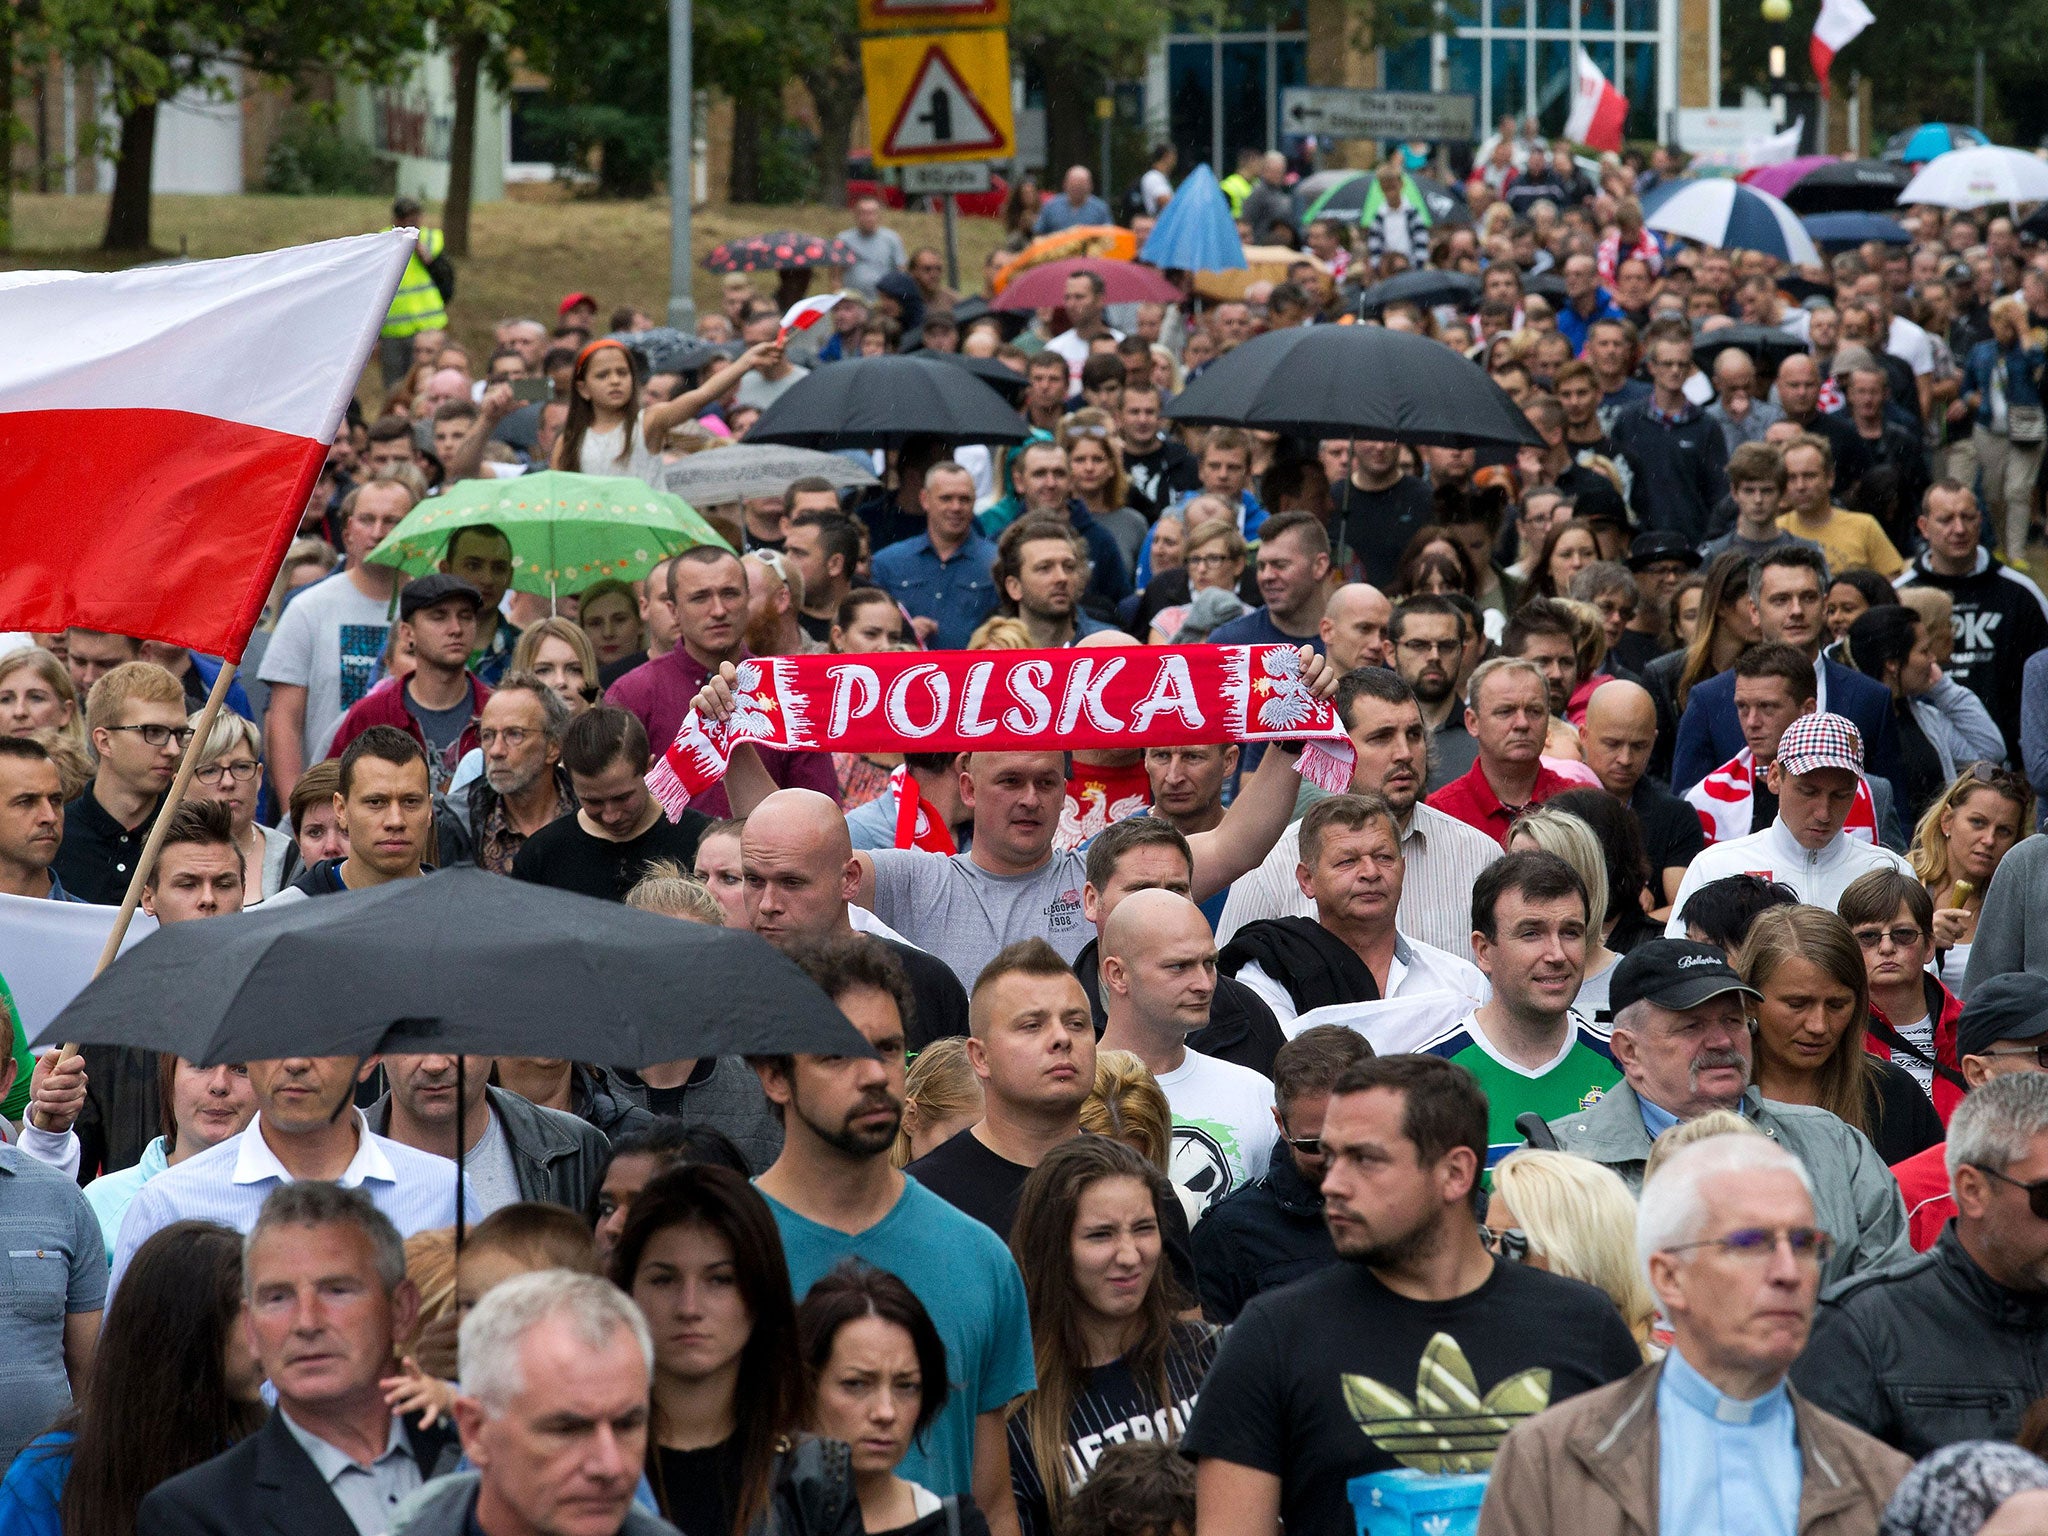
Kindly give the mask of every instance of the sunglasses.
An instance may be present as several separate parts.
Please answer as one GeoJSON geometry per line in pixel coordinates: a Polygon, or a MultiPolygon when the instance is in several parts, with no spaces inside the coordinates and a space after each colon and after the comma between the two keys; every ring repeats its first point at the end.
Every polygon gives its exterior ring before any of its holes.
{"type": "Polygon", "coordinates": [[[1895,948],[1905,950],[1919,943],[1925,936],[1922,930],[1916,926],[1901,926],[1886,929],[1854,929],[1854,936],[1865,951],[1878,951],[1888,939],[1895,948]]]}
{"type": "Polygon", "coordinates": [[[2048,1221],[2048,1179],[2027,1183],[2014,1179],[2002,1172],[1979,1163],[1970,1165],[1989,1177],[2024,1191],[2027,1197],[2030,1211],[2038,1219],[2048,1221]]]}
{"type": "Polygon", "coordinates": [[[2017,793],[2023,783],[2017,774],[1986,761],[1980,760],[1969,765],[1965,776],[1975,783],[1993,787],[2011,793],[2017,793]]]}
{"type": "Polygon", "coordinates": [[[2037,1046],[2002,1050],[1989,1050],[1972,1054],[1987,1057],[2032,1058],[2040,1070],[2048,1073],[2048,1042],[2037,1046]]]}
{"type": "Polygon", "coordinates": [[[1318,1158],[1323,1155],[1323,1144],[1319,1137],[1308,1137],[1306,1138],[1284,1138],[1286,1144],[1302,1157],[1318,1158]]]}
{"type": "Polygon", "coordinates": [[[1507,1262],[1521,1264],[1526,1262],[1530,1249],[1529,1239],[1525,1231],[1519,1228],[1498,1229],[1483,1228],[1487,1248],[1507,1262]]]}

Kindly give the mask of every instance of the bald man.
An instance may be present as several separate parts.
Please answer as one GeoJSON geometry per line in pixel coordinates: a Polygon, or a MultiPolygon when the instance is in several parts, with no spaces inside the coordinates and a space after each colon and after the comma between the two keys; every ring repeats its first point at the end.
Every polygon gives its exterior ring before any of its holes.
{"type": "Polygon", "coordinates": [[[1668,920],[1670,903],[1689,864],[1705,847],[1705,834],[1694,808],[1645,777],[1657,738],[1657,710],[1651,693],[1634,682],[1613,679],[1597,688],[1589,701],[1580,737],[1586,760],[1607,791],[1636,815],[1655,878],[1653,919],[1668,920]]]}
{"type": "Polygon", "coordinates": [[[1133,892],[1115,906],[1102,927],[1100,943],[1101,995],[1108,1018],[1098,1048],[1127,1050],[1143,1061],[1166,1096],[1173,1118],[1173,1149],[1169,1172],[1177,1185],[1195,1199],[1204,1213],[1232,1190],[1265,1176],[1276,1138],[1272,1082],[1253,1070],[1189,1049],[1186,1036],[1207,1026],[1217,983],[1217,946],[1206,918],[1187,897],[1161,888],[1133,892]]]}
{"type": "MultiPolygon", "coordinates": [[[[842,811],[829,797],[813,790],[787,789],[766,796],[746,820],[740,843],[747,925],[778,948],[850,934],[854,931],[849,910],[858,890],[860,873],[842,811]]],[[[919,1051],[936,1039],[968,1033],[968,998],[954,972],[927,952],[882,934],[873,934],[902,960],[911,985],[914,1017],[904,1020],[907,1049],[919,1051]]]]}
{"type": "Polygon", "coordinates": [[[1376,587],[1363,583],[1349,583],[1338,588],[1328,599],[1318,630],[1328,658],[1341,675],[1362,666],[1390,666],[1386,635],[1392,618],[1392,604],[1376,587]]]}

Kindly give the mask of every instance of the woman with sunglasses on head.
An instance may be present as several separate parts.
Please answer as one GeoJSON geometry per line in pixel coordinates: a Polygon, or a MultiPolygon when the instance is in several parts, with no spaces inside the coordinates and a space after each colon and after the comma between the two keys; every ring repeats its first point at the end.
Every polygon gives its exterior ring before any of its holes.
{"type": "Polygon", "coordinates": [[[1160,1201],[1176,1198],[1158,1170],[1134,1149],[1103,1136],[1084,1136],[1055,1148],[1033,1171],[1022,1193],[1010,1243],[1024,1277],[1039,1384],[1011,1410],[1009,1441],[1012,1484],[1023,1536],[1051,1536],[1064,1527],[1072,1496],[1085,1484],[1103,1445],[1142,1434],[1169,1444],[1180,1440],[1220,1339],[1219,1329],[1177,1320],[1185,1302],[1162,1260],[1160,1201]]]}
{"type": "Polygon", "coordinates": [[[2035,796],[2025,778],[1986,761],[1971,763],[1926,810],[1914,832],[1907,858],[1934,902],[1933,934],[1939,980],[1959,995],[1987,889],[2007,853],[2034,828],[2035,796]]]}
{"type": "Polygon", "coordinates": [[[1139,553],[1149,528],[1142,513],[1125,505],[1129,487],[1115,421],[1107,410],[1089,406],[1063,417],[1054,440],[1068,452],[1071,492],[1116,541],[1128,568],[1136,570],[1139,553]]]}
{"type": "MultiPolygon", "coordinates": [[[[254,906],[286,885],[285,870],[293,849],[292,837],[280,828],[257,824],[256,812],[262,789],[262,736],[255,723],[224,709],[218,713],[205,743],[187,793],[194,799],[218,800],[229,806],[235,840],[243,858],[245,873],[244,909],[254,906]]],[[[200,725],[203,711],[192,713],[189,722],[195,733],[200,725]]]]}
{"type": "Polygon", "coordinates": [[[1635,1252],[1635,1199],[1617,1173],[1601,1164],[1565,1152],[1532,1148],[1514,1151],[1492,1170],[1492,1191],[1486,1209],[1485,1238],[1496,1256],[1593,1285],[1608,1294],[1648,1360],[1660,1355],[1650,1338],[1657,1311],[1635,1252]]]}
{"type": "Polygon", "coordinates": [[[1824,1108],[1868,1138],[1888,1167],[1943,1140],[1944,1130],[1925,1092],[1903,1068],[1867,1050],[1870,1011],[1868,975],[1859,943],[1840,916],[1818,907],[1801,905],[1771,909],[1759,915],[1732,962],[1756,993],[1752,1082],[1765,1099],[1824,1108]]]}

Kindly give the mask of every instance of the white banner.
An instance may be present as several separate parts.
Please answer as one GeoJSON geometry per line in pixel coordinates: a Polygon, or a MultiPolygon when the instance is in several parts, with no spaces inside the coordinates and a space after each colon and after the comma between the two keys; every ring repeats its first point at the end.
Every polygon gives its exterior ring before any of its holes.
{"type": "MultiPolygon", "coordinates": [[[[98,958],[118,914],[118,907],[36,899],[0,894],[0,996],[12,1004],[23,1038],[31,1042],[91,980],[98,958]]],[[[123,941],[122,953],[157,929],[157,921],[138,910],[123,941]]]]}

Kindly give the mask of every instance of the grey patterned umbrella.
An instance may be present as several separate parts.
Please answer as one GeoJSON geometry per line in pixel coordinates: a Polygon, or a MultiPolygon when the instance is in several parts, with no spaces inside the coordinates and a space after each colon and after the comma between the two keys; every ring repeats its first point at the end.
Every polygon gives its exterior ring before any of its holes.
{"type": "Polygon", "coordinates": [[[829,480],[835,490],[870,487],[879,483],[875,474],[840,453],[770,444],[737,443],[703,450],[669,466],[664,473],[664,488],[694,505],[705,506],[781,494],[793,481],[813,477],[829,480]]]}

